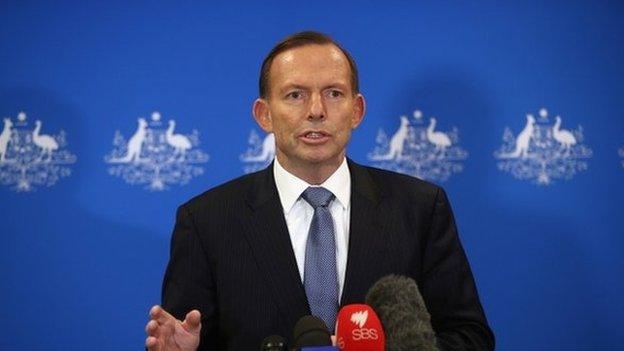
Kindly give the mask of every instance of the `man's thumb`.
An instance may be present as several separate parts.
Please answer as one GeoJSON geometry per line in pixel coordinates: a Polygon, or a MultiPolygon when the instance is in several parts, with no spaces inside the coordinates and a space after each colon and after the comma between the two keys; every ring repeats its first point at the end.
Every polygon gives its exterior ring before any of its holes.
{"type": "Polygon", "coordinates": [[[201,315],[199,311],[197,310],[192,310],[187,314],[183,323],[182,324],[185,329],[186,330],[191,333],[198,334],[201,328],[201,315]]]}

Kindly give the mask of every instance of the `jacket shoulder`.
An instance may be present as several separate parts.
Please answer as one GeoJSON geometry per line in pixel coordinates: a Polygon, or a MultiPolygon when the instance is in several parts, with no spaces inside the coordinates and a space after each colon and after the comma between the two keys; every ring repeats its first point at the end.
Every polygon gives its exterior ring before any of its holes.
{"type": "Polygon", "coordinates": [[[384,196],[395,198],[426,199],[431,199],[436,197],[443,189],[439,186],[433,183],[414,177],[396,172],[386,170],[368,166],[358,166],[368,173],[373,181],[379,189],[380,193],[384,196]]]}
{"type": "Polygon", "coordinates": [[[222,206],[228,203],[240,201],[240,202],[244,201],[247,190],[263,176],[263,172],[267,172],[267,170],[260,171],[241,176],[211,188],[189,200],[181,206],[195,212],[214,206],[222,206]]]}

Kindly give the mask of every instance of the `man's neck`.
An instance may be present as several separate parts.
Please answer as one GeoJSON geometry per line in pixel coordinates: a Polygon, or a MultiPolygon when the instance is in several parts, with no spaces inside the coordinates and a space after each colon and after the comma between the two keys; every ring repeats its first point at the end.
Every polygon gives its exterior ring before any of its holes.
{"type": "Polygon", "coordinates": [[[319,185],[326,181],[340,166],[344,160],[344,154],[336,159],[336,161],[313,164],[301,164],[289,162],[282,155],[278,154],[276,157],[280,165],[288,172],[301,179],[311,185],[319,185]]]}

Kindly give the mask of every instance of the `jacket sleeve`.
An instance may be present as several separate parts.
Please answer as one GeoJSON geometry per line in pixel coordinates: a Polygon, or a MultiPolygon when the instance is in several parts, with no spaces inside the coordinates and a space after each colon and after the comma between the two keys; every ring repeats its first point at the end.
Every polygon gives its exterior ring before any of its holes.
{"type": "Polygon", "coordinates": [[[215,286],[210,269],[208,257],[194,222],[192,213],[183,205],[178,208],[175,225],[172,236],[171,243],[170,259],[165,274],[162,289],[162,302],[163,308],[177,318],[183,320],[188,312],[194,309],[200,310],[201,316],[201,334],[199,350],[217,350],[217,327],[218,313],[215,286]]]}
{"type": "Polygon", "coordinates": [[[420,289],[432,318],[432,325],[436,333],[440,349],[446,351],[493,350],[495,342],[493,333],[489,327],[480,301],[470,267],[459,239],[453,215],[446,194],[442,189],[438,188],[433,207],[432,216],[423,252],[422,280],[420,284],[420,289]]]}

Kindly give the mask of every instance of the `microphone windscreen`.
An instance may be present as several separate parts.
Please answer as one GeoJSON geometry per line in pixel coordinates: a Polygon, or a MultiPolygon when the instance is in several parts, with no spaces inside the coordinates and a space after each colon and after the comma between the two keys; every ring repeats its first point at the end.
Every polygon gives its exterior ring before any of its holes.
{"type": "Polygon", "coordinates": [[[284,338],[278,335],[271,335],[267,337],[262,341],[260,351],[287,351],[287,346],[284,338]]]}
{"type": "Polygon", "coordinates": [[[351,304],[343,307],[338,313],[336,327],[336,340],[338,348],[343,351],[385,351],[385,334],[378,316],[370,306],[363,304],[351,304]]]}
{"type": "Polygon", "coordinates": [[[303,347],[318,346],[332,346],[331,335],[324,321],[317,317],[308,315],[301,318],[295,325],[293,334],[294,346],[297,351],[303,347]]]}
{"type": "Polygon", "coordinates": [[[385,331],[387,351],[411,351],[415,350],[432,351],[438,350],[435,334],[431,325],[430,316],[416,283],[412,278],[395,275],[391,275],[382,278],[372,286],[366,297],[366,303],[376,311],[380,318],[385,331]]]}

